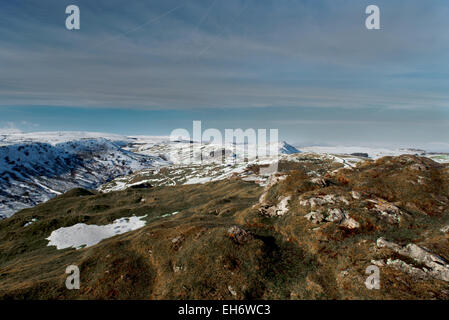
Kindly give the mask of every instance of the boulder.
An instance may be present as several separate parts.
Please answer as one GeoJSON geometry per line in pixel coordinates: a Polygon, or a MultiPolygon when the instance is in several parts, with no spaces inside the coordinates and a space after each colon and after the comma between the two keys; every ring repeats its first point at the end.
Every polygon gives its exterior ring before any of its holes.
{"type": "MultiPolygon", "coordinates": [[[[435,278],[441,280],[449,282],[449,262],[437,255],[430,252],[426,249],[422,247],[412,243],[405,246],[401,246],[395,243],[388,241],[383,238],[379,238],[377,241],[377,246],[380,248],[388,248],[401,255],[412,259],[416,261],[417,263],[422,264],[429,268],[429,270],[424,270],[426,274],[435,278]]],[[[393,265],[400,266],[396,261],[393,265]]],[[[401,270],[405,268],[401,263],[401,270]]]]}

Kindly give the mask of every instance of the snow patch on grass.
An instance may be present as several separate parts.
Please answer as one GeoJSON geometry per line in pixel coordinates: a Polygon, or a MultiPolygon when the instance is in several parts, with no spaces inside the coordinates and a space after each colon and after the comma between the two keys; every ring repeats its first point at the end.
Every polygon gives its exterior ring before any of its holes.
{"type": "Polygon", "coordinates": [[[26,223],[25,223],[23,227],[26,227],[37,221],[36,217],[35,219],[34,217],[32,220],[26,223]]]}
{"type": "Polygon", "coordinates": [[[83,223],[79,223],[69,227],[63,227],[53,231],[47,239],[49,242],[48,246],[55,246],[59,249],[64,249],[72,247],[78,249],[95,245],[101,241],[108,238],[144,227],[146,222],[142,220],[147,215],[139,217],[133,216],[133,217],[117,219],[111,224],[101,226],[95,225],[87,225],[83,223]]]}

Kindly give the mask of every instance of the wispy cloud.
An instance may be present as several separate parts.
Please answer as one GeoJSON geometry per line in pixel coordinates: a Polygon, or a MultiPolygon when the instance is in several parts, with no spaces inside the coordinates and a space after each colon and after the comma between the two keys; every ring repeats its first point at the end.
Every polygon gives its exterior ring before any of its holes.
{"type": "Polygon", "coordinates": [[[377,1],[382,11],[382,31],[369,32],[364,27],[364,3],[349,1],[275,1],[236,0],[215,2],[189,0],[180,5],[178,1],[129,2],[119,1],[75,1],[81,8],[81,31],[67,31],[64,26],[65,8],[60,1],[50,0],[38,5],[33,1],[2,3],[0,13],[0,105],[37,105],[131,107],[155,109],[168,108],[298,106],[361,108],[374,105],[391,108],[449,107],[449,46],[448,20],[449,4],[444,1],[377,1]]]}
{"type": "Polygon", "coordinates": [[[188,127],[192,120],[204,119],[210,127],[276,127],[281,129],[281,136],[291,141],[391,143],[406,145],[444,144],[449,138],[449,20],[449,4],[448,0],[408,1],[375,0],[381,9],[381,31],[369,31],[364,28],[365,7],[372,2],[347,0],[231,0],[227,1],[203,0],[126,1],[122,0],[72,0],[81,8],[81,31],[65,30],[65,3],[58,0],[34,1],[0,1],[0,126],[7,130],[33,131],[37,122],[42,130],[96,130],[145,134],[168,134],[175,126],[188,127]],[[20,124],[24,119],[30,124],[20,124]]]}

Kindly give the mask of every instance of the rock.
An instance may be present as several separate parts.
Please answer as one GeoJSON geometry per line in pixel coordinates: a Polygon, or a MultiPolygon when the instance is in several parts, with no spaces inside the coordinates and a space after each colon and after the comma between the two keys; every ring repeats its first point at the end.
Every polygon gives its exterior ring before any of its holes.
{"type": "Polygon", "coordinates": [[[237,296],[237,292],[231,287],[233,286],[228,285],[228,289],[229,291],[232,295],[233,296],[237,296]]]}
{"type": "Polygon", "coordinates": [[[344,270],[340,272],[340,277],[344,278],[345,277],[349,275],[349,272],[346,270],[344,270]]]}
{"type": "Polygon", "coordinates": [[[345,205],[349,205],[351,203],[343,196],[341,196],[337,198],[337,201],[343,202],[345,205]]]}
{"type": "Polygon", "coordinates": [[[440,229],[440,231],[444,233],[448,233],[449,231],[449,225],[447,226],[446,226],[440,229]]]}
{"type": "Polygon", "coordinates": [[[409,167],[412,170],[421,171],[425,171],[429,169],[424,165],[419,163],[416,163],[414,164],[409,167]]]}
{"type": "Polygon", "coordinates": [[[381,267],[385,266],[385,262],[381,259],[382,260],[371,260],[371,263],[376,266],[381,267]]]}
{"type": "Polygon", "coordinates": [[[239,244],[242,244],[248,241],[253,238],[251,233],[250,233],[243,229],[238,226],[233,226],[227,230],[227,235],[235,242],[239,244]]]}
{"type": "Polygon", "coordinates": [[[320,186],[321,187],[326,187],[327,185],[326,180],[322,178],[318,177],[314,178],[313,179],[312,177],[311,182],[320,186]]]}
{"type": "Polygon", "coordinates": [[[178,236],[172,239],[172,243],[175,243],[173,244],[181,242],[183,240],[183,236],[181,235],[179,236],[178,236]]]}
{"type": "Polygon", "coordinates": [[[380,199],[376,200],[367,200],[375,204],[375,206],[374,210],[380,213],[381,217],[388,221],[390,223],[399,223],[401,220],[402,211],[396,206],[384,200],[380,199]]]}
{"type": "Polygon", "coordinates": [[[398,253],[407,256],[425,265],[431,269],[429,272],[434,277],[441,280],[449,282],[449,264],[446,260],[439,256],[430,252],[423,248],[415,244],[409,244],[398,253]]]}
{"type": "Polygon", "coordinates": [[[353,199],[358,200],[361,198],[361,194],[359,192],[355,191],[351,191],[351,197],[352,195],[353,199]]]}
{"type": "Polygon", "coordinates": [[[275,185],[284,180],[287,178],[287,175],[278,176],[274,175],[271,175],[268,180],[267,184],[264,189],[264,192],[259,199],[259,203],[262,205],[265,205],[266,199],[268,195],[269,190],[275,185]]]}
{"type": "Polygon", "coordinates": [[[345,214],[343,210],[336,208],[337,209],[332,209],[328,211],[327,216],[324,216],[321,212],[317,211],[313,211],[304,216],[305,218],[312,222],[316,224],[323,222],[335,222],[340,224],[340,226],[350,229],[360,228],[360,224],[355,220],[346,214],[345,214]]]}
{"type": "Polygon", "coordinates": [[[376,242],[377,246],[380,248],[385,248],[385,247],[393,250],[397,252],[399,251],[401,247],[393,242],[388,241],[381,237],[376,242]]]}
{"type": "Polygon", "coordinates": [[[316,224],[320,223],[320,222],[324,221],[324,217],[321,213],[313,211],[304,216],[306,217],[305,218],[311,221],[316,224]]]}
{"type": "Polygon", "coordinates": [[[185,239],[186,238],[182,235],[176,237],[171,240],[173,249],[176,250],[180,249],[180,248],[182,244],[185,239]]]}
{"type": "Polygon", "coordinates": [[[348,216],[346,216],[346,217],[340,224],[340,226],[344,227],[348,229],[356,229],[360,227],[360,225],[357,221],[352,218],[348,216]]]}
{"type": "Polygon", "coordinates": [[[288,202],[290,201],[291,197],[292,196],[287,196],[282,198],[281,198],[278,204],[274,206],[264,205],[263,205],[259,208],[259,212],[263,215],[270,216],[270,217],[281,216],[288,212],[288,202]]]}
{"type": "Polygon", "coordinates": [[[331,222],[341,222],[345,219],[345,215],[343,211],[342,210],[337,208],[338,209],[332,209],[328,211],[328,214],[325,220],[331,222]]]}
{"type": "Polygon", "coordinates": [[[349,201],[343,196],[338,196],[338,197],[332,194],[329,194],[329,195],[314,197],[307,199],[300,199],[299,205],[304,206],[310,206],[312,210],[320,206],[323,206],[327,204],[334,204],[337,202],[341,202],[345,204],[345,205],[349,205],[349,201]]]}
{"type": "Polygon", "coordinates": [[[173,271],[175,272],[173,273],[178,273],[182,271],[183,271],[184,268],[181,266],[174,266],[173,271]]]}
{"type": "Polygon", "coordinates": [[[259,203],[253,207],[259,207],[259,212],[260,214],[272,217],[277,216],[281,216],[288,212],[288,203],[291,199],[291,196],[280,197],[277,205],[273,206],[267,203],[267,198],[269,193],[269,189],[281,181],[285,180],[287,176],[286,175],[278,176],[273,175],[269,177],[268,183],[265,187],[264,192],[259,199],[259,203]]]}
{"type": "MultiPolygon", "coordinates": [[[[444,281],[449,282],[449,265],[448,261],[437,255],[430,252],[426,249],[417,245],[412,243],[407,245],[403,247],[397,244],[388,241],[383,238],[379,238],[377,241],[377,246],[380,248],[388,248],[403,256],[411,258],[420,264],[423,264],[431,270],[424,270],[428,275],[440,280],[444,281]]],[[[398,262],[394,264],[398,267],[398,262]]]]}
{"type": "Polygon", "coordinates": [[[418,279],[423,280],[429,277],[429,275],[424,271],[418,268],[416,268],[408,264],[403,261],[398,259],[392,260],[393,259],[388,259],[387,261],[387,265],[391,266],[396,269],[408,274],[413,277],[418,279]]]}
{"type": "Polygon", "coordinates": [[[310,198],[305,200],[301,200],[300,203],[301,206],[309,206],[312,208],[310,209],[314,209],[318,206],[321,206],[326,204],[329,203],[333,204],[334,203],[333,198],[332,196],[327,196],[325,197],[318,197],[310,198]]]}
{"type": "Polygon", "coordinates": [[[259,211],[260,214],[266,216],[272,217],[276,216],[276,208],[275,206],[263,205],[264,206],[260,206],[259,211]]]}
{"type": "Polygon", "coordinates": [[[418,175],[417,180],[418,184],[423,185],[426,183],[427,178],[419,176],[418,175]]]}
{"type": "MultiPolygon", "coordinates": [[[[310,200],[309,198],[309,203],[312,209],[316,208],[317,206],[321,206],[329,202],[328,201],[328,200],[321,198],[311,198],[310,200]]],[[[331,200],[330,200],[331,202],[329,203],[335,203],[331,200]]]]}
{"type": "Polygon", "coordinates": [[[282,198],[277,206],[276,211],[276,215],[281,216],[288,212],[288,202],[290,201],[291,197],[292,196],[288,196],[283,198],[282,198]]]}

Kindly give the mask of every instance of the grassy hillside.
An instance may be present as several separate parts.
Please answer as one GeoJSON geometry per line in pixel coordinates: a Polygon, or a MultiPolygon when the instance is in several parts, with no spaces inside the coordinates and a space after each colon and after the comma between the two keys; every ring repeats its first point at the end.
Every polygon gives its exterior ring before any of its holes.
{"type": "MultiPolygon", "coordinates": [[[[353,168],[342,168],[341,164],[321,158],[300,155],[293,161],[280,163],[280,171],[265,187],[236,177],[207,184],[153,187],[105,193],[76,189],[34,208],[23,210],[0,223],[0,298],[23,299],[385,299],[449,299],[449,280],[445,278],[449,257],[448,230],[444,228],[449,225],[449,168],[428,159],[413,156],[387,157],[374,161],[361,162],[353,168]],[[48,246],[47,238],[53,230],[81,223],[102,225],[110,223],[117,218],[146,215],[147,224],[143,228],[107,239],[92,247],[60,250],[48,246]],[[65,267],[73,264],[80,267],[81,290],[66,290],[65,285],[65,267]],[[381,290],[367,290],[365,269],[372,264],[378,265],[381,272],[381,290]],[[436,262],[418,257],[404,248],[409,244],[415,244],[442,259],[436,262]],[[398,246],[382,246],[381,237],[398,246]],[[288,204],[285,211],[280,204],[283,200],[288,204]],[[163,216],[175,212],[180,214],[163,216]]],[[[258,167],[247,168],[257,173],[258,167]]]]}

